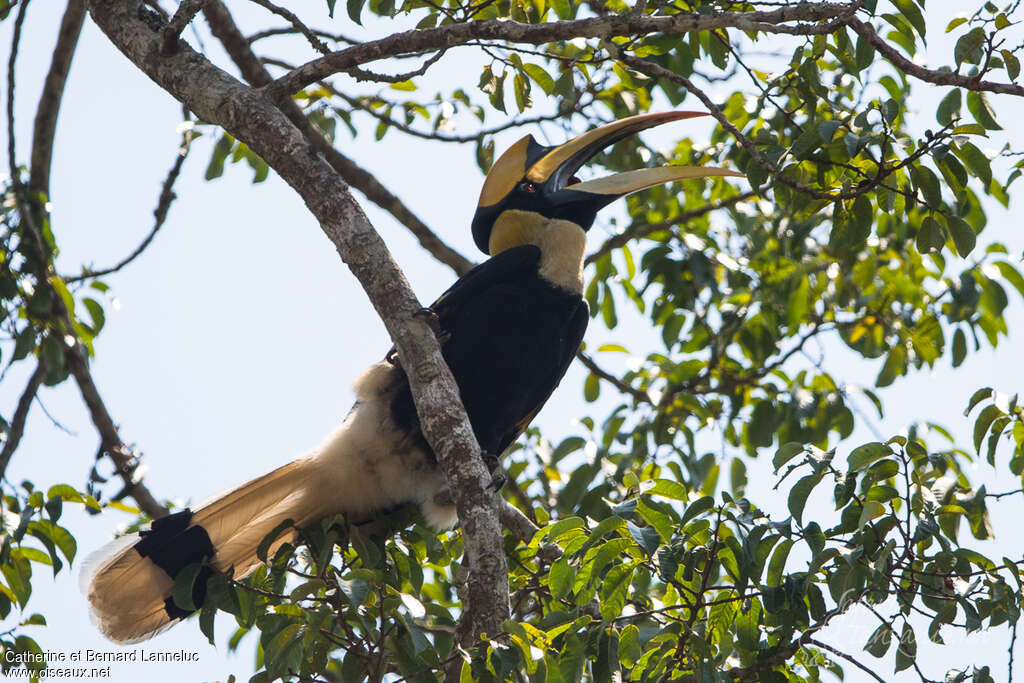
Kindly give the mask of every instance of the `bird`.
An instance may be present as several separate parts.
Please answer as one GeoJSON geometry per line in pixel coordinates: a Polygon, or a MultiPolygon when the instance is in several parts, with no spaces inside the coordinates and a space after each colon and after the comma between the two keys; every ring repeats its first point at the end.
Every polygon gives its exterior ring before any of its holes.
{"type": "MultiPolygon", "coordinates": [[[[582,182],[575,174],[600,151],[621,140],[663,123],[702,116],[706,113],[679,111],[642,114],[610,122],[559,145],[546,146],[527,135],[509,147],[494,163],[485,178],[471,225],[473,241],[490,258],[464,274],[427,309],[485,460],[492,464],[525,430],[558,385],[580,347],[590,315],[582,290],[586,235],[599,211],[620,197],[663,183],[699,177],[742,175],[719,167],[665,166],[629,171],[582,182]]],[[[99,630],[114,643],[133,643],[148,639],[191,614],[171,598],[176,577],[189,566],[201,565],[191,596],[196,607],[202,605],[208,579],[216,572],[232,572],[235,579],[248,575],[260,564],[257,549],[267,535],[291,524],[291,530],[276,538],[269,551],[294,538],[297,529],[335,514],[363,515],[411,503],[418,504],[426,521],[437,530],[452,528],[458,520],[446,480],[422,432],[401,358],[393,352],[361,374],[354,382],[355,403],[341,424],[311,453],[230,490],[195,508],[186,508],[152,522],[149,529],[123,536],[95,552],[83,567],[82,586],[99,630]]]]}

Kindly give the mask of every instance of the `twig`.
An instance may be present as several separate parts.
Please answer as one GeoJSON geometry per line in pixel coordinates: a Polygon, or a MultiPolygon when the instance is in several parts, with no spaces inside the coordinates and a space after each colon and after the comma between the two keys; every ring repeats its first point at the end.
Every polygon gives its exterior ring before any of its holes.
{"type": "Polygon", "coordinates": [[[35,401],[39,406],[45,416],[50,420],[51,424],[59,430],[72,437],[77,437],[78,433],[65,425],[61,422],[50,412],[45,403],[37,393],[35,401]]]}
{"type": "Polygon", "coordinates": [[[635,388],[618,378],[604,370],[589,356],[581,350],[577,352],[576,357],[591,373],[615,386],[621,392],[630,395],[639,403],[651,404],[653,402],[646,392],[635,388]]]}
{"type": "Polygon", "coordinates": [[[447,49],[441,49],[429,58],[417,69],[402,73],[392,75],[386,74],[382,74],[354,67],[347,72],[360,81],[368,81],[392,83],[399,83],[407,81],[426,72],[429,68],[443,57],[447,49]]]}
{"type": "Polygon", "coordinates": [[[806,638],[805,642],[825,650],[833,654],[848,661],[869,675],[880,683],[886,683],[886,681],[879,676],[872,670],[851,656],[831,646],[812,638],[806,638]]]}
{"type": "MultiPolygon", "coordinates": [[[[260,31],[249,35],[246,40],[250,45],[261,40],[271,37],[283,35],[290,35],[302,32],[294,27],[281,27],[260,31]]],[[[321,38],[325,38],[334,41],[353,45],[359,42],[342,34],[329,32],[317,29],[311,29],[315,35],[321,38]]]]}
{"type": "MultiPolygon", "coordinates": [[[[190,150],[190,146],[194,136],[192,126],[186,126],[172,166],[163,182],[157,205],[153,212],[155,220],[154,224],[150,231],[138,246],[127,256],[113,266],[96,270],[87,269],[81,274],[64,278],[65,282],[71,283],[102,276],[117,272],[129,264],[145,251],[165,222],[171,205],[176,198],[173,188],[185,160],[190,150]]],[[[191,123],[186,108],[185,115],[187,124],[191,123]]]]}
{"type": "Polygon", "coordinates": [[[293,13],[287,9],[276,5],[267,0],[250,0],[261,6],[291,23],[295,30],[302,34],[307,40],[313,48],[322,54],[326,55],[331,53],[330,48],[318,38],[315,32],[308,27],[293,13]]]}
{"type": "Polygon", "coordinates": [[[0,480],[4,477],[8,465],[12,456],[19,445],[23,434],[28,412],[46,373],[46,369],[43,363],[39,362],[31,376],[18,402],[7,432],[6,440],[0,453],[0,480]]]}
{"type": "Polygon", "coordinates": [[[178,42],[181,34],[187,26],[201,9],[207,0],[181,0],[178,7],[163,31],[161,50],[162,54],[172,54],[177,50],[178,42]]]}
{"type": "Polygon", "coordinates": [[[45,80],[35,116],[30,166],[29,193],[48,192],[53,146],[57,120],[66,81],[86,14],[86,0],[69,0],[52,54],[51,64],[45,80]]]}
{"type": "Polygon", "coordinates": [[[11,51],[8,62],[7,79],[8,77],[7,101],[8,164],[11,181],[17,193],[20,191],[20,182],[16,158],[15,131],[15,69],[20,43],[22,28],[30,1],[24,0],[19,6],[13,29],[11,51]]]}
{"type": "Polygon", "coordinates": [[[1008,676],[1007,683],[1012,683],[1013,679],[1013,670],[1015,645],[1017,637],[1017,631],[1018,621],[1015,620],[1011,628],[1011,640],[1008,649],[1008,676]]]}

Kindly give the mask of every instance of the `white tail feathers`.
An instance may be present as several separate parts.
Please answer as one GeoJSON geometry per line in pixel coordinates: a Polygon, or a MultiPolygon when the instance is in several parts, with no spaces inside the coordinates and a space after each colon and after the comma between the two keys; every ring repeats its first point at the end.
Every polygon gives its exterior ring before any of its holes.
{"type": "MultiPolygon", "coordinates": [[[[311,485],[312,459],[306,458],[288,464],[214,499],[193,512],[186,510],[156,522],[151,531],[119,538],[91,555],[83,566],[82,587],[91,604],[94,620],[104,635],[118,643],[132,643],[149,638],[175,623],[187,613],[168,601],[174,584],[173,576],[189,563],[207,561],[216,569],[223,571],[233,567],[235,578],[249,574],[258,564],[257,549],[261,541],[287,518],[298,527],[327,514],[312,494],[321,487],[311,485]]],[[[277,538],[271,547],[271,553],[281,544],[293,538],[295,532],[288,532],[277,538]]]]}

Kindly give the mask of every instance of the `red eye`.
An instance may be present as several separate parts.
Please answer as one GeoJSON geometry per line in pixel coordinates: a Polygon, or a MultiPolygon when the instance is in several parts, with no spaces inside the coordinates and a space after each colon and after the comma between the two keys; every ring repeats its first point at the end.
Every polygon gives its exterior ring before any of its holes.
{"type": "Polygon", "coordinates": [[[577,184],[581,182],[581,180],[577,177],[578,176],[572,175],[568,181],[567,186],[577,184]]]}
{"type": "Polygon", "coordinates": [[[535,193],[537,188],[535,184],[527,181],[522,183],[521,187],[523,191],[530,193],[535,193]]]}

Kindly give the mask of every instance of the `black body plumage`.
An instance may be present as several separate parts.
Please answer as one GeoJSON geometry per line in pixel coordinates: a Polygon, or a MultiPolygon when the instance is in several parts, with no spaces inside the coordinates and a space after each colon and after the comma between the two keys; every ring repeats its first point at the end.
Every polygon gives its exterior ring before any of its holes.
{"type": "MultiPolygon", "coordinates": [[[[443,355],[453,374],[474,431],[483,451],[496,457],[520,435],[560,382],[579,347],[589,320],[589,308],[580,294],[557,287],[540,276],[538,269],[542,252],[532,244],[507,249],[464,275],[430,307],[438,317],[443,355]]],[[[392,403],[392,418],[399,427],[414,432],[420,440],[419,422],[408,385],[404,386],[392,403]]]]}

